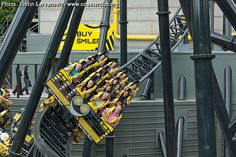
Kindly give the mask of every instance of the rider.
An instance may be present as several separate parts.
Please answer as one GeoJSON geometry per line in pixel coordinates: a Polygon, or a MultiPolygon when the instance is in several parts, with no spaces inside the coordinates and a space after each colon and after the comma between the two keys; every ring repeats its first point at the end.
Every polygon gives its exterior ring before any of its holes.
{"type": "Polygon", "coordinates": [[[0,101],[1,107],[9,109],[12,105],[12,101],[10,100],[9,99],[9,95],[10,97],[9,91],[6,89],[1,89],[0,92],[0,101]]]}
{"type": "Polygon", "coordinates": [[[117,105],[111,108],[105,108],[105,109],[101,111],[102,118],[110,125],[114,128],[118,125],[120,120],[122,116],[122,112],[123,108],[121,104],[117,104],[117,105]]]}

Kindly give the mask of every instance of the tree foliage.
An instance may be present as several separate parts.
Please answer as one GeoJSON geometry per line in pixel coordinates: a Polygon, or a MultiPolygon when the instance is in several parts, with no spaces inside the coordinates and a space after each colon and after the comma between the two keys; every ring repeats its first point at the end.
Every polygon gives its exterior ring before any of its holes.
{"type": "Polygon", "coordinates": [[[0,27],[2,23],[7,19],[11,20],[13,17],[17,9],[17,7],[20,2],[20,0],[0,0],[0,27]]]}

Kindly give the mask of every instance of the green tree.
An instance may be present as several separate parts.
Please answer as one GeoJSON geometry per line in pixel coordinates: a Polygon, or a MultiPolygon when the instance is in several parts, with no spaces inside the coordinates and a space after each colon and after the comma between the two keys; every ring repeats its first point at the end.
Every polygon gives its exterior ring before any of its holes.
{"type": "Polygon", "coordinates": [[[7,19],[11,20],[14,16],[15,13],[17,9],[17,7],[20,2],[20,0],[0,0],[0,25],[7,19]]]}

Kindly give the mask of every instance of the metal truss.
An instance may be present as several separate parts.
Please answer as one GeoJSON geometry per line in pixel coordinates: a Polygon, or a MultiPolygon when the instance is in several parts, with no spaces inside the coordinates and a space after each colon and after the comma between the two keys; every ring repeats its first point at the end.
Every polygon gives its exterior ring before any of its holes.
{"type": "MultiPolygon", "coordinates": [[[[126,64],[120,68],[120,71],[125,71],[128,73],[129,77],[135,81],[141,82],[143,81],[158,68],[161,64],[160,43],[160,38],[159,36],[153,41],[144,49],[134,58],[126,64]]],[[[181,8],[179,8],[170,21],[169,27],[170,31],[170,40],[171,52],[173,52],[187,33],[188,31],[187,24],[186,26],[186,21],[182,13],[181,8]]]]}
{"type": "Polygon", "coordinates": [[[73,138],[72,129],[76,127],[77,123],[77,122],[74,118],[69,112],[68,114],[69,110],[63,109],[63,106],[58,107],[54,108],[49,106],[40,114],[40,116],[36,123],[34,131],[35,131],[35,146],[34,151],[33,149],[34,155],[32,156],[36,157],[40,155],[39,154],[42,156],[59,157],[69,157],[71,152],[71,144],[73,140],[73,138]]]}

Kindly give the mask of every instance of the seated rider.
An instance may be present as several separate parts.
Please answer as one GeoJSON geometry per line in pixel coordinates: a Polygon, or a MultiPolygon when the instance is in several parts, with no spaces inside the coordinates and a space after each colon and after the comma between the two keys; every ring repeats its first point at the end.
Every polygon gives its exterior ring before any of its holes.
{"type": "Polygon", "coordinates": [[[1,107],[4,107],[0,110],[9,109],[12,105],[13,104],[11,100],[9,100],[9,95],[10,97],[9,91],[5,89],[1,89],[0,92],[0,101],[1,107]]]}
{"type": "Polygon", "coordinates": [[[130,89],[126,89],[123,93],[119,99],[121,100],[123,104],[130,104],[131,100],[131,97],[130,97],[132,90],[130,89]]]}
{"type": "Polygon", "coordinates": [[[120,83],[123,87],[128,79],[127,75],[124,71],[120,77],[121,80],[120,83]]]}
{"type": "Polygon", "coordinates": [[[69,74],[70,76],[74,76],[80,72],[81,72],[83,66],[82,63],[78,62],[76,66],[71,70],[69,74]]]}
{"type": "Polygon", "coordinates": [[[110,125],[114,128],[117,126],[122,116],[122,112],[123,108],[122,105],[118,104],[117,105],[111,108],[105,108],[105,109],[101,111],[102,118],[110,125]]]}
{"type": "Polygon", "coordinates": [[[105,84],[105,85],[101,87],[96,90],[98,92],[103,92],[101,91],[105,92],[108,92],[109,94],[112,90],[112,86],[109,84],[105,84]]]}
{"type": "MultiPolygon", "coordinates": [[[[75,63],[63,69],[68,73],[68,74],[70,77],[72,82],[77,84],[80,83],[80,82],[77,75],[79,73],[82,71],[83,71],[83,64],[81,62],[77,62],[76,66],[75,63]]],[[[68,83],[63,83],[65,84],[61,85],[60,90],[64,90],[69,86],[71,85],[71,82],[66,82],[68,83]]],[[[59,80],[59,78],[57,78],[55,79],[59,80]]]]}
{"type": "Polygon", "coordinates": [[[87,93],[88,90],[92,88],[95,84],[93,80],[89,80],[83,87],[81,91],[84,92],[86,92],[85,97],[86,100],[89,96],[90,98],[90,93],[87,93]]]}
{"type": "Polygon", "coordinates": [[[132,90],[131,94],[132,96],[135,95],[139,88],[137,84],[135,82],[133,85],[128,88],[132,90]]]}
{"type": "Polygon", "coordinates": [[[101,55],[99,59],[98,58],[99,67],[100,67],[104,66],[106,62],[105,61],[104,59],[106,59],[106,56],[105,55],[101,55]]]}
{"type": "Polygon", "coordinates": [[[113,62],[110,66],[109,73],[111,76],[115,76],[114,75],[118,68],[118,64],[115,62],[113,62]]]}

